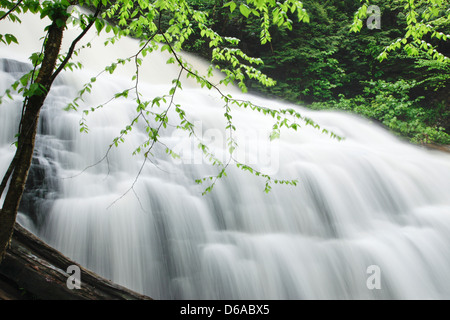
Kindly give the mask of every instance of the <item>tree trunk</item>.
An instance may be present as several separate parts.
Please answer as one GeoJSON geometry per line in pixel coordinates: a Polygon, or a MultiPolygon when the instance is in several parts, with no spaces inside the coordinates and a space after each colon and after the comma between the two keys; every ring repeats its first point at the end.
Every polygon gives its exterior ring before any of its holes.
{"type": "Polygon", "coordinates": [[[18,143],[15,158],[14,167],[3,205],[0,211],[0,264],[4,256],[12,235],[19,205],[21,200],[31,163],[34,150],[35,140],[40,111],[49,91],[53,81],[52,75],[54,71],[60,50],[65,27],[65,23],[56,24],[56,20],[62,21],[66,21],[63,14],[60,16],[56,17],[49,29],[44,48],[44,57],[37,77],[34,83],[40,86],[44,92],[30,96],[26,103],[18,138],[18,143]]]}
{"type": "Polygon", "coordinates": [[[71,274],[67,273],[67,268],[75,263],[48,245],[18,224],[15,224],[11,247],[7,252],[5,258],[0,266],[0,300],[38,299],[45,300],[149,300],[150,298],[113,283],[80,266],[80,289],[70,289],[67,282],[71,274]]]}
{"type": "MultiPolygon", "coordinates": [[[[69,285],[72,275],[68,273],[68,267],[77,265],[57,251],[49,246],[19,225],[15,223],[18,209],[24,190],[32,160],[40,112],[49,91],[55,78],[70,58],[71,51],[62,63],[59,69],[55,71],[68,16],[64,7],[60,12],[52,15],[52,23],[49,28],[44,45],[44,56],[34,84],[39,86],[40,92],[31,95],[25,100],[17,144],[17,150],[4,180],[5,184],[9,181],[3,205],[0,211],[0,299],[80,299],[151,299],[127,289],[100,277],[90,271],[78,266],[80,272],[79,276],[80,286],[69,285]]],[[[73,43],[73,46],[80,39],[93,24],[95,18],[73,43]]],[[[75,4],[76,0],[68,3],[75,4]]],[[[4,187],[3,182],[0,191],[4,187]]],[[[98,14],[99,8],[94,17],[98,14]]]]}

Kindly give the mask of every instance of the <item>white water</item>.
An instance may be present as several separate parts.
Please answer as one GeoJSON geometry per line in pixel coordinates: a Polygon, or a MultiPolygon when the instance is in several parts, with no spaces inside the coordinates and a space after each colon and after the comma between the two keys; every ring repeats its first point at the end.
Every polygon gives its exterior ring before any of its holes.
{"type": "MultiPolygon", "coordinates": [[[[120,148],[113,148],[106,161],[81,172],[102,158],[112,140],[131,121],[135,107],[131,102],[117,101],[88,116],[89,134],[79,133],[80,113],[62,111],[85,81],[99,72],[114,55],[122,58],[131,55],[133,40],[118,47],[91,49],[84,58],[86,68],[82,71],[63,75],[54,86],[43,110],[33,166],[19,221],[52,245],[82,265],[118,283],[158,299],[429,299],[450,298],[450,159],[448,155],[423,150],[400,141],[382,129],[362,119],[344,113],[300,111],[322,125],[345,137],[343,142],[331,139],[312,128],[304,127],[297,132],[282,131],[281,139],[271,143],[267,139],[272,123],[271,119],[246,110],[233,109],[233,121],[238,128],[239,158],[277,178],[299,179],[298,187],[274,185],[270,194],[264,194],[264,180],[230,166],[227,177],[217,183],[212,193],[202,196],[205,186],[195,185],[194,180],[216,172],[200,155],[192,140],[170,128],[163,133],[162,141],[182,152],[182,160],[172,161],[160,146],[154,149],[155,158],[146,165],[133,190],[127,193],[137,175],[143,160],[142,156],[131,156],[133,149],[144,141],[145,133],[135,129],[120,148]],[[367,268],[374,265],[380,268],[381,289],[369,289],[367,268]]],[[[222,102],[214,93],[199,89],[185,81],[184,90],[176,94],[176,102],[192,113],[205,141],[214,139],[218,153],[225,144],[225,137],[222,102]]],[[[40,50],[36,33],[28,30],[39,22],[30,21],[22,28],[13,30],[23,36],[24,48],[0,46],[0,57],[8,57],[0,62],[0,86],[2,90],[29,67],[21,63],[32,52],[40,50]]],[[[5,171],[14,152],[13,143],[21,104],[5,101],[0,107],[0,173],[5,171]]],[[[166,66],[162,54],[152,54],[153,63],[145,66],[142,89],[148,99],[165,92],[179,70],[173,66],[166,66]]],[[[103,77],[96,83],[93,94],[86,99],[85,108],[96,106],[130,85],[125,71],[114,78],[103,77]]],[[[254,101],[274,107],[287,106],[280,102],[251,97],[254,101]]],[[[2,34],[9,27],[2,22],[2,34]]],[[[176,114],[172,114],[171,123],[175,123],[176,114]]]]}

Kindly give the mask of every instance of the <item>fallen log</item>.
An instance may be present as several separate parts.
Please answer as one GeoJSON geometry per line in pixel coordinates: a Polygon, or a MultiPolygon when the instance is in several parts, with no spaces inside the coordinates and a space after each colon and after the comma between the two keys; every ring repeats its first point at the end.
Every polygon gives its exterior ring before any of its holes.
{"type": "Polygon", "coordinates": [[[68,280],[71,275],[66,272],[67,268],[77,264],[58,251],[48,245],[20,225],[16,223],[12,240],[5,258],[0,265],[0,300],[19,300],[26,299],[49,300],[151,300],[151,298],[135,292],[101,277],[79,265],[81,283],[78,288],[68,285],[68,280]]]}

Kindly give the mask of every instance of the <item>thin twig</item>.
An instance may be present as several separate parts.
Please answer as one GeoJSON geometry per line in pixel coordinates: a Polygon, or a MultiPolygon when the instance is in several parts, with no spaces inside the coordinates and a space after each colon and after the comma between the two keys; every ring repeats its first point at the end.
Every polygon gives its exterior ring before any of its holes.
{"type": "Polygon", "coordinates": [[[65,58],[56,71],[51,75],[51,84],[58,75],[64,68],[70,59],[75,49],[76,44],[82,39],[92,26],[95,22],[101,10],[102,4],[100,3],[97,7],[96,11],[92,17],[91,21],[89,23],[83,31],[79,34],[77,38],[74,39],[65,58]]]}
{"type": "MultiPolygon", "coordinates": [[[[112,202],[108,208],[110,207],[123,198],[126,194],[132,190],[134,190],[134,187],[138,180],[148,159],[149,159],[149,154],[153,147],[157,141],[157,140],[158,139],[154,138],[150,146],[147,150],[144,155],[144,160],[132,184],[119,198],[112,202]]],[[[173,93],[172,93],[170,102],[165,112],[166,115],[168,111],[169,111],[173,103],[174,97],[178,88],[176,84],[174,88],[175,88],[173,93]]],[[[161,121],[161,122],[156,130],[156,134],[158,134],[164,122],[165,121],[161,121]]],[[[184,68],[181,68],[178,76],[177,81],[179,81],[183,72],[184,68]]]]}

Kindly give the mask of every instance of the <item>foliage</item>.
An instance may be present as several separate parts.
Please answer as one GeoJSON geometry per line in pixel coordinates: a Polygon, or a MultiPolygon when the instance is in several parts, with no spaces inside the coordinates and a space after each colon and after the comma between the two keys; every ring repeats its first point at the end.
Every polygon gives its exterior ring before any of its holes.
{"type": "MultiPolygon", "coordinates": [[[[384,48],[384,49],[377,58],[381,61],[388,57],[389,52],[402,48],[410,56],[418,56],[421,51],[432,59],[442,62],[449,59],[446,55],[436,50],[436,46],[425,39],[428,34],[430,39],[434,39],[446,41],[450,35],[439,30],[441,26],[448,24],[450,21],[450,14],[447,0],[430,0],[426,1],[406,0],[397,0],[398,4],[403,7],[402,16],[406,22],[406,26],[404,35],[384,48]]],[[[361,30],[363,23],[363,19],[367,17],[367,10],[370,2],[366,0],[360,0],[364,3],[354,15],[354,21],[350,31],[357,32],[361,30]]]]}
{"type": "MultiPolygon", "coordinates": [[[[219,173],[215,176],[197,180],[197,182],[213,181],[206,191],[210,191],[216,180],[223,177],[229,164],[233,163],[239,168],[266,179],[266,191],[270,190],[270,183],[295,184],[295,180],[274,179],[256,169],[235,160],[233,155],[237,146],[232,133],[236,130],[232,118],[232,109],[237,108],[250,108],[273,118],[274,122],[271,138],[278,138],[281,126],[297,130],[300,122],[320,128],[311,119],[307,119],[294,110],[273,110],[263,106],[256,105],[249,101],[238,100],[221,92],[216,84],[211,83],[208,79],[215,67],[224,73],[225,77],[219,84],[235,83],[245,92],[249,78],[263,86],[273,86],[276,82],[257,68],[263,64],[261,57],[253,57],[240,48],[240,40],[236,37],[219,34],[211,20],[211,14],[227,19],[237,19],[252,24],[252,30],[258,30],[258,41],[261,46],[272,41],[272,33],[278,28],[293,31],[294,23],[309,22],[309,17],[301,2],[296,0],[277,1],[273,0],[261,0],[231,1],[226,3],[206,1],[208,7],[213,7],[216,13],[208,12],[202,2],[189,0],[136,0],[100,0],[12,1],[0,0],[0,18],[20,23],[20,14],[28,11],[48,19],[58,27],[66,27],[69,7],[76,5],[97,11],[80,11],[77,15],[73,14],[69,22],[81,30],[77,42],[92,25],[98,33],[105,32],[111,36],[104,45],[113,45],[122,37],[131,36],[140,40],[140,48],[134,55],[109,62],[101,73],[91,78],[67,108],[76,110],[80,108],[83,97],[93,91],[96,80],[104,73],[114,73],[117,67],[124,64],[132,64],[136,70],[132,78],[134,86],[117,93],[109,101],[124,98],[135,102],[136,109],[135,118],[118,135],[111,143],[102,161],[107,158],[110,149],[120,145],[138,121],[145,122],[148,138],[136,147],[135,154],[144,155],[143,167],[152,154],[152,149],[157,144],[161,144],[160,135],[169,123],[169,110],[174,109],[179,117],[177,129],[186,131],[195,138],[194,125],[181,105],[174,103],[174,97],[182,88],[180,80],[182,76],[195,79],[200,87],[216,91],[223,102],[224,114],[227,124],[225,129],[229,131],[229,161],[223,162],[219,161],[206,145],[199,141],[199,147],[212,164],[219,167],[219,173]],[[146,99],[141,95],[139,81],[140,67],[144,59],[148,58],[154,51],[168,51],[171,55],[167,62],[179,66],[179,76],[173,80],[171,89],[165,95],[146,99]],[[205,45],[209,48],[210,59],[212,63],[207,75],[203,75],[193,68],[178,54],[185,46],[193,43],[205,45]]],[[[43,62],[43,51],[32,54],[30,58],[34,68],[15,82],[2,97],[13,98],[13,91],[22,95],[26,104],[27,98],[38,94],[46,94],[35,81],[43,62]]],[[[90,44],[77,48],[74,40],[69,52],[60,54],[54,77],[62,70],[73,70],[84,66],[72,62],[71,57],[78,54],[80,50],[89,50],[90,44]]],[[[80,132],[89,132],[87,117],[105,105],[99,105],[82,110],[83,116],[80,122],[80,132]]],[[[7,44],[18,42],[14,35],[4,34],[0,39],[7,44]]],[[[176,153],[165,145],[167,154],[177,157],[176,153]]],[[[341,138],[325,130],[334,138],[341,138]]],[[[43,49],[45,44],[50,39],[44,38],[43,49]]]]}
{"type": "MultiPolygon", "coordinates": [[[[416,119],[412,117],[402,117],[403,125],[391,123],[388,127],[396,133],[404,134],[416,143],[420,141],[443,142],[450,129],[449,113],[450,97],[446,89],[449,82],[448,56],[450,49],[447,36],[450,32],[450,24],[445,1],[393,1],[381,0],[368,2],[364,0],[362,7],[360,1],[343,1],[333,0],[322,3],[317,1],[305,0],[304,4],[308,9],[310,24],[293,24],[294,29],[280,28],[272,31],[272,42],[261,47],[253,24],[237,19],[224,19],[218,16],[211,23],[220,28],[227,31],[229,36],[240,35],[240,47],[260,58],[266,63],[260,69],[278,82],[276,87],[268,87],[250,79],[245,82],[251,90],[273,97],[277,97],[300,104],[334,108],[340,106],[345,101],[347,109],[354,105],[354,112],[372,117],[382,116],[383,112],[374,112],[372,104],[359,102],[360,98],[369,99],[366,92],[378,90],[378,97],[387,97],[392,93],[388,88],[407,83],[411,84],[407,95],[398,101],[401,105],[399,109],[404,108],[405,98],[410,97],[410,107],[421,109],[418,122],[424,123],[421,130],[416,125],[416,119]],[[370,3],[379,6],[381,13],[381,29],[369,29],[366,25],[370,13],[366,11],[370,3]],[[418,137],[403,126],[407,125],[422,132],[434,128],[441,134],[429,134],[427,139],[418,137]],[[362,113],[361,108],[367,109],[362,113]],[[409,17],[416,16],[415,20],[409,17]]],[[[197,46],[187,46],[192,50],[208,56],[208,51],[197,42],[197,46]]],[[[385,118],[373,118],[383,123],[387,123],[385,118]]],[[[394,101],[389,105],[394,109],[394,101]]]]}
{"type": "MultiPolygon", "coordinates": [[[[412,142],[419,143],[428,143],[435,142],[445,144],[450,144],[450,135],[446,133],[443,127],[436,125],[430,125],[430,123],[439,123],[438,118],[444,115],[436,110],[433,112],[428,112],[421,104],[423,97],[412,99],[409,92],[418,84],[412,81],[399,80],[395,82],[387,82],[382,80],[367,82],[363,95],[349,99],[342,96],[339,101],[331,103],[315,103],[310,106],[315,109],[334,109],[354,112],[370,119],[378,121],[385,126],[402,136],[409,138],[412,142]]],[[[447,118],[450,115],[447,110],[447,118]]]]}

